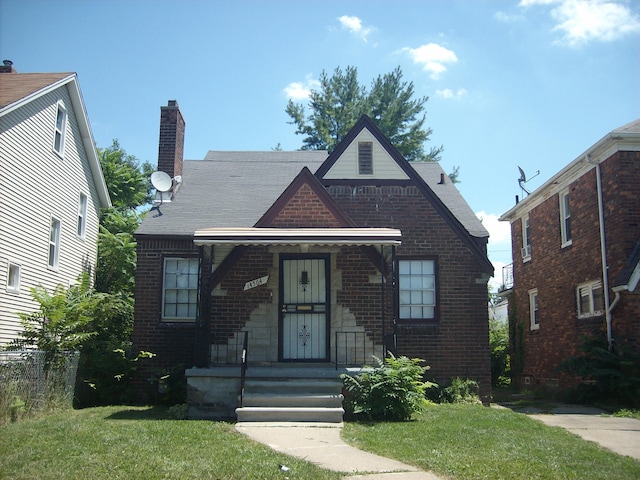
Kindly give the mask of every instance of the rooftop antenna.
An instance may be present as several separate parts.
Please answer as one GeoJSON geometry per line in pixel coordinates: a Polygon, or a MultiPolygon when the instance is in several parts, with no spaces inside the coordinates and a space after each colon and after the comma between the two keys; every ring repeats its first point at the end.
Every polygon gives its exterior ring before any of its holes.
{"type": "MultiPolygon", "coordinates": [[[[173,182],[171,178],[167,173],[161,171],[157,171],[152,173],[150,179],[153,186],[156,190],[156,193],[159,193],[160,199],[160,206],[163,204],[164,194],[172,188],[173,182]]],[[[162,215],[159,209],[159,206],[157,206],[160,215],[162,215]]]]}
{"type": "Polygon", "coordinates": [[[522,168],[518,166],[518,169],[520,174],[520,178],[518,179],[518,183],[522,191],[528,195],[530,194],[530,191],[525,188],[524,185],[525,184],[533,178],[534,178],[540,174],[540,170],[536,171],[535,175],[527,179],[526,175],[522,168]]]}

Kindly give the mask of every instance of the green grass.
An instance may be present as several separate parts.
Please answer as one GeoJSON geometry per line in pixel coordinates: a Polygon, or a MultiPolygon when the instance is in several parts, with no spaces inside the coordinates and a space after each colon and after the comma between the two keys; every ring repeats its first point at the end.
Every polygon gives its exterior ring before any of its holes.
{"type": "MultiPolygon", "coordinates": [[[[49,414],[0,427],[0,479],[128,479],[285,479],[339,479],[339,474],[321,469],[307,462],[280,454],[237,433],[230,422],[170,420],[165,408],[104,407],[81,410],[70,410],[49,414]],[[292,470],[285,473],[278,469],[278,464],[286,464],[292,470]]],[[[410,422],[346,423],[343,432],[344,440],[360,448],[408,463],[450,479],[605,479],[610,480],[640,478],[640,462],[608,451],[559,428],[552,428],[511,410],[469,405],[433,405],[410,422]]]]}
{"type": "Polygon", "coordinates": [[[427,409],[412,422],[402,423],[347,423],[343,431],[343,438],[349,443],[359,448],[396,459],[443,476],[459,480],[468,479],[547,479],[551,480],[568,479],[623,479],[640,478],[640,462],[611,452],[584,440],[560,428],[551,428],[522,414],[515,413],[507,409],[488,408],[474,405],[435,405],[427,409]]]}
{"type": "Polygon", "coordinates": [[[280,454],[236,432],[232,423],[222,422],[169,420],[165,408],[104,407],[81,410],[68,410],[0,427],[0,479],[92,479],[145,479],[277,479],[285,477],[311,479],[339,479],[341,475],[318,468],[310,463],[280,454]],[[291,468],[290,472],[281,472],[278,464],[284,464],[291,468]]]}

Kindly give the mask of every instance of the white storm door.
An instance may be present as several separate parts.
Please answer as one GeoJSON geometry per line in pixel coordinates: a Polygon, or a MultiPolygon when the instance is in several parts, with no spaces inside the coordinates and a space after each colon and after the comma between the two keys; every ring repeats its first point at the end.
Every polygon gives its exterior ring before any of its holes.
{"type": "Polygon", "coordinates": [[[280,269],[281,274],[280,303],[281,318],[280,325],[280,359],[284,361],[325,361],[329,358],[328,351],[328,257],[300,257],[298,258],[282,258],[280,269]]]}

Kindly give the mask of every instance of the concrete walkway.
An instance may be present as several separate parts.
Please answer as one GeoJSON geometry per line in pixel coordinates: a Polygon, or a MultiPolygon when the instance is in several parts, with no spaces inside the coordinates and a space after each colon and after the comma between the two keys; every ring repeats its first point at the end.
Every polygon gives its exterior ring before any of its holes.
{"type": "Polygon", "coordinates": [[[547,425],[561,427],[581,437],[586,440],[594,442],[618,454],[631,457],[640,460],[640,420],[629,418],[621,418],[609,416],[603,416],[604,411],[595,408],[579,406],[563,405],[551,410],[551,414],[543,414],[535,411],[521,412],[528,413],[530,417],[543,422],[547,425]]]}
{"type": "Polygon", "coordinates": [[[264,444],[277,451],[306,460],[326,469],[347,474],[345,478],[367,480],[438,480],[438,477],[431,473],[422,471],[412,466],[390,459],[359,450],[346,444],[340,437],[342,424],[280,423],[270,423],[247,422],[236,424],[236,430],[259,442],[264,444]]]}

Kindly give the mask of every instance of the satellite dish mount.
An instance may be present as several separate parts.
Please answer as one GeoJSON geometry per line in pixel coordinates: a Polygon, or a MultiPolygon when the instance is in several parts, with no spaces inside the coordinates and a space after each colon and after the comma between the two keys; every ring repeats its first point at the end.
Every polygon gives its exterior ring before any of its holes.
{"type": "Polygon", "coordinates": [[[150,179],[153,186],[160,195],[160,205],[162,205],[164,198],[164,194],[169,191],[170,191],[173,185],[173,181],[170,176],[166,173],[161,171],[157,171],[152,173],[150,179]]]}
{"type": "Polygon", "coordinates": [[[539,170],[531,177],[527,179],[527,177],[525,173],[522,168],[518,166],[518,169],[520,174],[520,178],[518,179],[518,183],[522,191],[528,195],[530,194],[530,191],[523,185],[525,184],[533,178],[534,178],[540,174],[539,170]]]}

